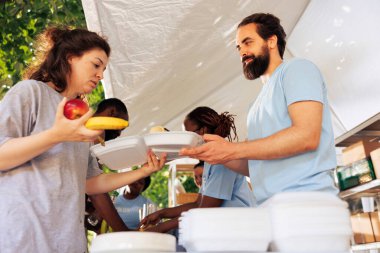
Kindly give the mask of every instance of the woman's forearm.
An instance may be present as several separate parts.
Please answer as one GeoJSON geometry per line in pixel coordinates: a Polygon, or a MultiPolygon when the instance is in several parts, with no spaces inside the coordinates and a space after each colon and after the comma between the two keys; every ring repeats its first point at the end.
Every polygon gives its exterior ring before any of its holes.
{"type": "Polygon", "coordinates": [[[18,166],[23,164],[28,161],[41,154],[60,142],[59,136],[56,135],[51,129],[39,133],[24,137],[17,138],[11,139],[0,145],[0,171],[5,170],[11,169],[18,166]]]}
{"type": "Polygon", "coordinates": [[[119,173],[105,174],[101,174],[97,176],[90,178],[86,180],[86,193],[90,195],[95,194],[106,193],[132,183],[136,181],[149,175],[145,173],[141,168],[137,170],[119,173]]]}

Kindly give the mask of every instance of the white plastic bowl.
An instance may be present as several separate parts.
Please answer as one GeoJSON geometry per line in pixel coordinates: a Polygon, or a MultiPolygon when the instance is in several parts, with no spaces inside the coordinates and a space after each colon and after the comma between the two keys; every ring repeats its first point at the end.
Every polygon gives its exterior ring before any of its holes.
{"type": "Polygon", "coordinates": [[[172,235],[159,233],[149,232],[114,232],[112,233],[102,234],[97,236],[93,239],[92,244],[90,249],[90,253],[117,253],[140,252],[175,252],[176,248],[176,238],[172,235]]]}

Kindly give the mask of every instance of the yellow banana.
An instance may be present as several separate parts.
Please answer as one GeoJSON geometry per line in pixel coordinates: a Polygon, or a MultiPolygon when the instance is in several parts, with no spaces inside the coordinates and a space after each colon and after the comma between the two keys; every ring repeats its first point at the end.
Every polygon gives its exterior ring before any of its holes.
{"type": "Polygon", "coordinates": [[[112,117],[102,117],[98,116],[100,117],[93,117],[89,118],[87,122],[85,124],[86,127],[93,130],[120,130],[125,128],[129,125],[128,121],[125,120],[120,118],[112,117]]]}

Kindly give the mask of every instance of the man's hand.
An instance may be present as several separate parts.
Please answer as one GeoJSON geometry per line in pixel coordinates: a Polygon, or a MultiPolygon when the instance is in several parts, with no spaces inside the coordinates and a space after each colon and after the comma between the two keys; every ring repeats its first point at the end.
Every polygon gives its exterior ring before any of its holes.
{"type": "Polygon", "coordinates": [[[233,157],[235,148],[237,144],[229,142],[223,138],[217,135],[206,134],[202,137],[206,143],[198,147],[190,148],[184,148],[180,151],[180,155],[188,156],[197,159],[202,160],[210,164],[223,164],[231,160],[237,159],[233,157]]]}

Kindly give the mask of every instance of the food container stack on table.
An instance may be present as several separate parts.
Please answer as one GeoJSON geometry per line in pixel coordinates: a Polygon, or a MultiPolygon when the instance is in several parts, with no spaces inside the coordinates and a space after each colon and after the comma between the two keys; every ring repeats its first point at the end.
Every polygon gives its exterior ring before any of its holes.
{"type": "Polygon", "coordinates": [[[332,194],[320,192],[293,192],[291,193],[281,193],[276,195],[257,208],[211,208],[193,209],[181,215],[179,226],[179,243],[185,247],[188,252],[263,252],[267,251],[280,252],[349,252],[352,233],[348,204],[332,194]]]}
{"type": "Polygon", "coordinates": [[[259,208],[200,208],[191,210],[182,214],[179,225],[179,244],[185,247],[188,252],[240,252],[267,251],[271,236],[271,229],[269,213],[267,210],[259,208]]]}
{"type": "Polygon", "coordinates": [[[288,193],[280,193],[263,203],[260,207],[265,208],[270,212],[272,231],[272,240],[270,246],[270,251],[281,252],[349,252],[350,248],[350,240],[352,236],[352,231],[350,221],[350,215],[347,203],[332,194],[320,192],[290,192],[288,193]]]}

